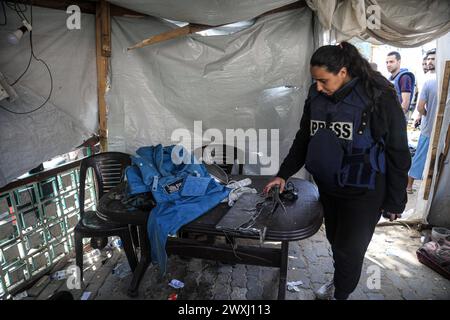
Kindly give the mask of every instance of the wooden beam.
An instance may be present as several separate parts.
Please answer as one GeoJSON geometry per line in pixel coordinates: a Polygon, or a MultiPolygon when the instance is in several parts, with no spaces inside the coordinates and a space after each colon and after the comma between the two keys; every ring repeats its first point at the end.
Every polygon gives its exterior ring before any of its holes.
{"type": "Polygon", "coordinates": [[[111,31],[110,18],[110,7],[109,3],[104,0],[101,0],[100,3],[101,25],[101,36],[102,52],[102,56],[105,57],[110,57],[111,55],[111,36],[110,29],[111,31]]]}
{"type": "MultiPolygon", "coordinates": [[[[82,13],[92,14],[96,14],[96,2],[92,1],[82,0],[31,0],[33,6],[43,7],[53,9],[61,10],[66,11],[68,6],[73,5],[79,6],[82,13]]],[[[110,4],[111,16],[121,16],[142,17],[147,15],[128,9],[115,5],[110,4]]],[[[28,5],[30,4],[30,0],[16,0],[16,2],[21,3],[28,5]]]]}
{"type": "MultiPolygon", "coordinates": [[[[141,48],[149,45],[183,36],[197,32],[206,30],[222,26],[226,24],[212,26],[208,25],[193,24],[189,24],[189,25],[171,30],[148,38],[132,46],[127,48],[127,50],[132,50],[137,48],[141,48]]],[[[272,14],[295,9],[300,8],[306,6],[305,0],[299,1],[293,3],[264,13],[256,17],[256,19],[272,14]]]]}
{"type": "Polygon", "coordinates": [[[105,99],[109,60],[111,53],[110,26],[110,11],[109,4],[104,0],[97,2],[96,11],[96,55],[97,77],[98,110],[99,126],[99,135],[102,151],[107,151],[107,108],[105,99]]]}
{"type": "Polygon", "coordinates": [[[438,109],[433,138],[431,142],[432,143],[430,164],[428,169],[428,173],[426,178],[426,182],[424,196],[424,200],[428,200],[429,198],[434,172],[435,163],[436,161],[438,144],[440,139],[440,135],[442,127],[447,98],[448,88],[449,90],[450,72],[450,61],[446,61],[444,70],[443,75],[443,79],[438,109]]]}
{"type": "Polygon", "coordinates": [[[141,48],[152,44],[168,40],[187,35],[193,33],[213,28],[211,26],[201,25],[189,24],[189,25],[171,30],[154,36],[148,38],[126,49],[128,50],[132,50],[137,48],[141,48]]]}

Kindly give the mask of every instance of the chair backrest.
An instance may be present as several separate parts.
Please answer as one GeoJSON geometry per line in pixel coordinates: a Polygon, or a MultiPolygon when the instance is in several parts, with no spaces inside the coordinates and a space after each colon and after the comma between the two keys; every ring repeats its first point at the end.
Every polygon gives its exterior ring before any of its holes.
{"type": "Polygon", "coordinates": [[[112,188],[121,183],[124,179],[126,167],[131,164],[131,159],[129,154],[118,152],[106,152],[102,153],[99,153],[83,159],[80,164],[79,203],[80,216],[82,216],[84,212],[85,190],[85,181],[88,168],[92,168],[96,185],[96,190],[97,198],[99,199],[112,188]]]}
{"type": "MultiPolygon", "coordinates": [[[[211,164],[214,163],[224,170],[227,174],[231,174],[233,167],[237,162],[238,165],[238,174],[243,174],[243,163],[239,163],[238,159],[244,159],[244,152],[236,147],[224,144],[216,144],[212,143],[212,144],[201,146],[201,160],[205,163],[211,164]]],[[[194,155],[198,156],[198,151],[194,151],[194,155]]]]}

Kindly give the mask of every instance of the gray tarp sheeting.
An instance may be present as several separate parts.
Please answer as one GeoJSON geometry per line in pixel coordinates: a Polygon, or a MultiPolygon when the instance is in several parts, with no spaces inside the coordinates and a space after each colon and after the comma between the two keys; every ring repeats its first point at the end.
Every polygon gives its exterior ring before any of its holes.
{"type": "MultiPolygon", "coordinates": [[[[280,147],[280,160],[286,155],[298,128],[303,106],[311,79],[308,71],[310,57],[313,51],[312,14],[307,7],[264,17],[248,28],[230,35],[212,36],[191,35],[126,52],[128,46],[149,36],[163,32],[175,27],[154,18],[135,19],[122,17],[112,19],[112,60],[111,89],[107,95],[107,101],[110,109],[109,122],[109,142],[111,150],[122,150],[132,153],[140,146],[161,143],[172,144],[171,135],[176,128],[184,128],[192,133],[195,121],[201,120],[203,132],[209,128],[226,129],[279,129],[280,147]]],[[[258,166],[252,167],[246,166],[246,172],[259,173],[258,166]]],[[[278,169],[279,163],[273,163],[272,174],[278,169]]]]}
{"type": "MultiPolygon", "coordinates": [[[[81,15],[81,30],[68,30],[65,25],[68,15],[65,11],[46,9],[35,7],[33,11],[33,44],[35,55],[47,62],[53,76],[53,90],[51,98],[47,104],[38,111],[25,115],[15,115],[0,109],[0,186],[4,185],[41,163],[53,157],[70,151],[97,130],[97,93],[95,55],[95,27],[93,15],[81,15]]],[[[0,104],[16,112],[23,112],[31,110],[42,104],[47,97],[50,89],[50,77],[43,63],[33,60],[28,71],[14,87],[20,97],[12,104],[3,99],[0,104]]],[[[25,70],[30,56],[29,33],[25,34],[18,45],[12,45],[6,41],[7,33],[15,30],[22,24],[15,12],[8,9],[8,25],[0,27],[0,70],[11,84],[25,70]]],[[[29,8],[25,15],[29,17],[29,8]]]]}

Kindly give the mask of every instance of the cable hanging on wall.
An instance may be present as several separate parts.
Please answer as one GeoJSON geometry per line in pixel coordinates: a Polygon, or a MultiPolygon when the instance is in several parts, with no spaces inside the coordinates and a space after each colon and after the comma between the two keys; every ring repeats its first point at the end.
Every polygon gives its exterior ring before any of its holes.
{"type": "MultiPolygon", "coordinates": [[[[28,61],[27,65],[23,73],[14,81],[9,85],[14,86],[27,72],[31,64],[32,59],[42,63],[48,71],[50,79],[50,90],[48,95],[44,102],[40,105],[32,110],[24,112],[17,112],[9,109],[1,105],[0,107],[6,111],[11,113],[20,115],[33,113],[42,108],[49,100],[51,96],[53,89],[53,80],[51,71],[49,66],[44,60],[37,57],[34,52],[33,45],[33,39],[32,34],[33,32],[31,27],[33,24],[33,5],[31,0],[30,3],[30,22],[26,17],[24,13],[27,11],[27,7],[25,3],[23,8],[19,6],[21,5],[15,2],[11,3],[2,1],[2,7],[4,11],[5,25],[7,20],[6,13],[6,9],[4,5],[5,3],[10,9],[14,10],[21,20],[26,28],[22,30],[22,34],[29,30],[30,48],[30,57],[28,61]]],[[[21,36],[16,39],[19,41],[21,36]]]]}

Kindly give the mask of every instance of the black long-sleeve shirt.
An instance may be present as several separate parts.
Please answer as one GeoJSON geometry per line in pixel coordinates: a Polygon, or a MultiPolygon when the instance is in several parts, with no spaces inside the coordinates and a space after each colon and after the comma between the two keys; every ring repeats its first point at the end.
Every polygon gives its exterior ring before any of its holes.
{"type": "MultiPolygon", "coordinates": [[[[386,184],[386,194],[382,208],[388,212],[397,213],[403,212],[407,201],[406,189],[408,180],[407,176],[411,163],[411,158],[408,146],[406,126],[404,115],[394,91],[381,94],[378,100],[376,110],[371,112],[370,123],[371,132],[374,138],[379,137],[383,137],[385,144],[386,170],[385,179],[378,179],[386,184]]],[[[310,130],[310,110],[311,106],[308,98],[305,103],[303,115],[300,124],[300,128],[297,133],[288,154],[281,165],[277,176],[286,180],[301,169],[305,163],[309,141],[311,137],[310,130]]],[[[348,197],[361,195],[361,189],[353,187],[344,187],[339,190],[337,196],[348,197]]],[[[339,90],[335,95],[334,99],[343,99],[349,91],[339,90]]]]}

